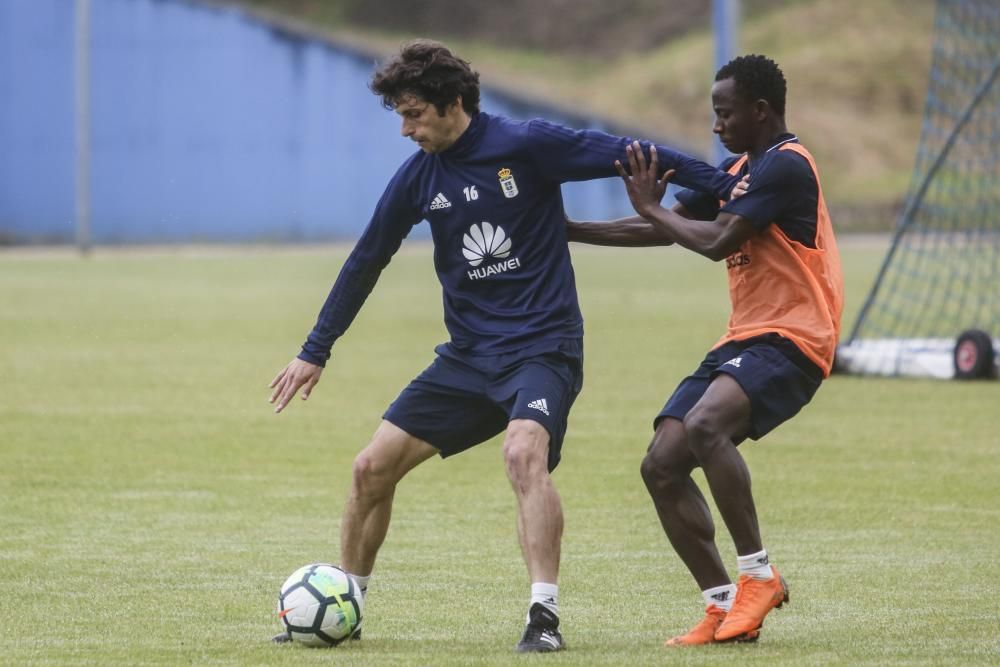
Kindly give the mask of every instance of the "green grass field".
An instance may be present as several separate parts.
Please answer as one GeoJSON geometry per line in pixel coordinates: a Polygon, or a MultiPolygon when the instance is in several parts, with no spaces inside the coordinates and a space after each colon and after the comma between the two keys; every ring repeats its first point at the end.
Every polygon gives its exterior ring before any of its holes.
{"type": "MultiPolygon", "coordinates": [[[[751,466],[765,544],[790,583],[792,604],[769,617],[760,643],[669,652],[660,643],[700,617],[700,595],[665,541],[637,473],[653,417],[667,395],[721,333],[728,310],[723,268],[678,250],[573,249],[587,329],[586,387],[573,412],[562,464],[555,475],[566,513],[560,604],[569,651],[546,657],[514,655],[529,591],[514,532],[514,508],[497,439],[450,461],[431,460],[403,482],[369,596],[363,641],[330,651],[273,646],[267,640],[279,627],[273,611],[278,587],[291,570],[307,562],[338,559],[338,525],[353,459],[400,388],[432,359],[432,346],[445,338],[429,247],[409,243],[393,261],[309,400],[275,416],[266,400],[268,381],[298,350],[346,253],[344,247],[300,250],[99,251],[87,261],[59,251],[0,253],[0,603],[0,664],[569,664],[573,665],[746,664],[997,664],[1000,660],[995,572],[1000,548],[998,384],[833,377],[799,417],[743,451],[751,466]]],[[[845,242],[849,326],[885,249],[881,244],[845,242]]],[[[732,545],[720,528],[723,557],[735,565],[732,545]]]]}

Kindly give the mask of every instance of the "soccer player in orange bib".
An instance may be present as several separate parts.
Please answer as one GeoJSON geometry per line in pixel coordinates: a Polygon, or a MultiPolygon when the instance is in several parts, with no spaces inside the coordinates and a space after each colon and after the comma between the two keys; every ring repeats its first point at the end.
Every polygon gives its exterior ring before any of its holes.
{"type": "Polygon", "coordinates": [[[660,177],[655,146],[648,160],[637,143],[627,148],[628,171],[617,165],[638,216],[606,223],[568,222],[569,240],[602,245],[636,246],[678,244],[715,261],[725,260],[732,306],[728,329],[696,370],[682,381],[654,421],[655,433],[640,470],[668,539],[699,585],[707,608],[705,617],[687,633],[667,640],[667,646],[684,646],[757,639],[766,614],[789,600],[788,588],[762,544],[748,468],[737,447],[745,438],[756,440],[799,412],[830,372],[840,328],[843,294],[840,260],[814,159],[784,124],[786,82],[778,64],[761,55],[738,56],[717,72],[711,98],[716,117],[713,129],[728,150],[738,155],[725,159],[720,168],[744,178],[732,199],[724,201],[686,189],[670,211],[660,205],[670,174],[660,177]],[[715,531],[707,501],[689,474],[701,466],[714,500],[736,547],[739,577],[735,586],[722,562],[714,540],[715,531]]]}

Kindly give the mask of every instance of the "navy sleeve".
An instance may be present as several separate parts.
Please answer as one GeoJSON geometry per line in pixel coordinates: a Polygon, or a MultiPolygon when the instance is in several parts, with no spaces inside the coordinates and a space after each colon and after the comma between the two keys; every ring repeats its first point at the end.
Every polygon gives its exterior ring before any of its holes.
{"type": "Polygon", "coordinates": [[[794,238],[804,234],[806,240],[815,235],[815,207],[817,187],[812,171],[805,159],[791,151],[775,151],[758,169],[751,169],[749,189],[743,196],[728,202],[722,207],[722,211],[741,216],[749,220],[757,230],[762,230],[773,222],[779,222],[786,234],[794,238]],[[811,229],[793,229],[800,226],[811,227],[811,229]],[[792,229],[784,229],[791,224],[792,229]],[[799,214],[801,208],[803,215],[799,214]]]}
{"type": "Polygon", "coordinates": [[[377,282],[382,271],[391,259],[412,227],[422,219],[422,213],[417,210],[409,193],[410,189],[404,175],[411,162],[407,161],[390,182],[377,205],[370,222],[344,264],[319,314],[317,322],[303,346],[298,358],[324,367],[333,344],[349,327],[377,282]]]}
{"type": "Polygon", "coordinates": [[[720,209],[720,200],[713,195],[689,189],[685,189],[676,194],[676,198],[677,202],[683,205],[695,220],[711,221],[717,217],[720,209]]]}
{"type": "MultiPolygon", "coordinates": [[[[626,165],[626,147],[633,142],[632,138],[615,136],[595,130],[574,130],[540,119],[528,123],[529,150],[542,171],[552,180],[559,183],[617,176],[614,161],[619,160],[626,165]]],[[[657,144],[660,167],[663,171],[674,168],[677,172],[673,181],[682,186],[713,194],[720,199],[726,199],[738,179],[697,159],[668,147],[657,144]]],[[[641,142],[648,159],[649,142],[641,142]]]]}
{"type": "MultiPolygon", "coordinates": [[[[720,210],[720,200],[729,200],[729,192],[722,199],[711,194],[690,189],[686,189],[676,193],[676,200],[685,207],[694,219],[708,221],[715,220],[720,210]]],[[[719,165],[719,169],[726,172],[738,160],[740,156],[731,156],[724,159],[719,165]]]]}

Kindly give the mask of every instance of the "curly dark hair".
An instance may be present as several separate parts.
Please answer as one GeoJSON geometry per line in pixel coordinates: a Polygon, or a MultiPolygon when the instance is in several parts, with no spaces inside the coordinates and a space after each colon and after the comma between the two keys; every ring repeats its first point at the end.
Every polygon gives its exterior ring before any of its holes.
{"type": "Polygon", "coordinates": [[[461,96],[463,109],[470,114],[478,113],[480,100],[479,73],[471,69],[469,63],[455,56],[445,45],[435,41],[419,39],[404,44],[398,54],[382,63],[373,76],[369,86],[373,93],[382,97],[382,106],[392,111],[406,95],[413,95],[435,106],[439,115],[443,116],[446,108],[461,96]]]}
{"type": "Polygon", "coordinates": [[[784,116],[786,99],[786,80],[779,66],[772,60],[763,55],[751,54],[735,58],[718,70],[714,81],[721,81],[729,78],[733,78],[738,94],[748,101],[764,99],[779,116],[784,116]]]}

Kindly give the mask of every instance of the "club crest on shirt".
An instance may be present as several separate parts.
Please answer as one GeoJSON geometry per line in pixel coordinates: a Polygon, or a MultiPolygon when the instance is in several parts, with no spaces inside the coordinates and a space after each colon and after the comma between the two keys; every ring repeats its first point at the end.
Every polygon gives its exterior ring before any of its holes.
{"type": "Polygon", "coordinates": [[[498,171],[499,182],[503,193],[506,198],[513,198],[517,196],[519,191],[513,177],[510,169],[505,167],[498,171]]]}

